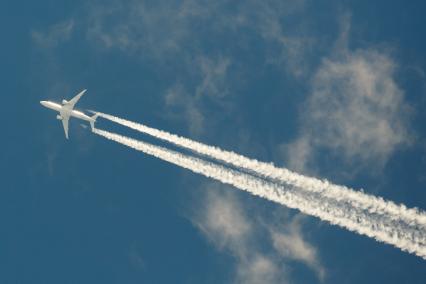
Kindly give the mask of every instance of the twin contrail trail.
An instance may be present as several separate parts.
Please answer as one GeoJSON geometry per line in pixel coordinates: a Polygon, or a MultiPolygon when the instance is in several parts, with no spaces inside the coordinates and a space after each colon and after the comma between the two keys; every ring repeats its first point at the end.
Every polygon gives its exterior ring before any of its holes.
{"type": "Polygon", "coordinates": [[[94,133],[145,153],[205,176],[248,192],[252,194],[281,204],[319,218],[332,224],[337,225],[358,233],[395,246],[403,250],[417,255],[426,259],[426,241],[424,235],[412,229],[409,225],[391,220],[355,207],[341,205],[337,202],[326,198],[321,198],[318,194],[294,187],[288,186],[266,181],[257,177],[218,165],[210,162],[161,147],[95,128],[94,133]]]}
{"type": "MultiPolygon", "coordinates": [[[[372,203],[366,203],[371,196],[361,193],[361,200],[347,201],[352,195],[346,197],[341,193],[337,196],[328,193],[328,187],[307,186],[304,179],[321,182],[315,179],[302,176],[283,169],[276,168],[272,165],[259,162],[231,152],[227,152],[217,148],[199,143],[194,141],[105,114],[99,115],[113,121],[192,150],[203,155],[222,161],[257,174],[264,178],[235,170],[161,147],[156,146],[116,134],[97,129],[95,129],[94,133],[166,161],[243,190],[308,214],[358,233],[392,245],[426,259],[426,235],[422,220],[423,213],[377,198],[372,203]],[[288,171],[290,175],[295,175],[303,182],[289,182],[281,176],[266,174],[270,169],[288,171]],[[287,184],[275,182],[279,180],[287,184]],[[398,212],[405,212],[399,216],[398,212]],[[214,154],[221,153],[219,157],[214,154]],[[234,157],[238,162],[232,161],[234,157]]],[[[341,188],[331,184],[336,192],[341,188]]],[[[349,188],[343,188],[351,193],[349,188]]]]}
{"type": "Polygon", "coordinates": [[[338,201],[347,203],[355,207],[361,208],[370,212],[384,215],[395,220],[403,220],[408,223],[426,228],[426,214],[415,208],[408,208],[403,205],[398,205],[392,202],[342,186],[333,184],[326,180],[321,180],[296,173],[284,168],[277,168],[273,164],[261,162],[235,153],[201,143],[160,130],[110,115],[102,113],[97,113],[102,117],[109,120],[130,128],[176,145],[202,155],[234,166],[238,168],[271,180],[282,182],[311,191],[320,193],[324,196],[334,199],[338,201]]]}

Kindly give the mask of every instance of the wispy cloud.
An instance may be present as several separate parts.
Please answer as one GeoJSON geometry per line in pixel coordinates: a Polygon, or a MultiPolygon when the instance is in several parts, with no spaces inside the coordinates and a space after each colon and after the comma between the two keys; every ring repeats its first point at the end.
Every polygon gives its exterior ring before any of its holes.
{"type": "Polygon", "coordinates": [[[222,57],[215,58],[211,58],[204,56],[200,56],[187,64],[193,66],[190,72],[190,78],[189,83],[184,83],[180,81],[167,90],[165,97],[165,104],[166,114],[173,116],[177,112],[176,118],[183,119],[187,124],[191,134],[197,136],[201,135],[206,127],[206,109],[201,106],[207,101],[216,106],[221,110],[229,110],[231,107],[229,101],[227,88],[229,79],[227,78],[229,65],[231,64],[230,60],[222,57]]]}
{"type": "Polygon", "coordinates": [[[196,210],[196,214],[193,216],[193,220],[199,229],[220,249],[232,249],[239,257],[243,257],[251,251],[246,249],[246,243],[253,232],[253,226],[248,218],[244,209],[236,197],[229,192],[220,194],[215,190],[220,190],[220,186],[214,183],[206,184],[207,193],[199,209],[204,208],[204,210],[196,210]]]}
{"type": "Polygon", "coordinates": [[[57,46],[57,45],[70,39],[74,28],[74,20],[73,19],[61,22],[60,22],[52,26],[46,31],[40,31],[34,30],[30,33],[33,40],[39,47],[44,48],[53,48],[57,46]]]}
{"type": "Polygon", "coordinates": [[[320,280],[324,280],[325,276],[325,269],[319,260],[317,248],[307,241],[304,238],[302,230],[303,216],[301,215],[297,215],[290,220],[289,219],[287,224],[280,226],[269,226],[271,236],[274,248],[284,257],[287,258],[302,262],[314,270],[320,280]]]}
{"type": "Polygon", "coordinates": [[[176,83],[175,85],[168,89],[164,98],[165,102],[166,114],[170,117],[172,117],[177,120],[184,120],[190,131],[194,135],[200,134],[203,132],[205,119],[204,115],[199,108],[198,104],[198,100],[192,95],[188,91],[181,83],[176,83]]]}
{"type": "Polygon", "coordinates": [[[93,5],[89,13],[89,26],[86,38],[100,48],[115,49],[144,58],[152,58],[158,62],[166,62],[170,64],[170,57],[174,63],[182,58],[202,53],[207,49],[201,47],[212,38],[231,38],[236,40],[228,41],[228,49],[237,48],[241,50],[249,49],[253,40],[263,43],[266,48],[265,56],[267,64],[278,64],[282,66],[292,74],[298,75],[303,74],[305,53],[313,47],[313,37],[306,34],[291,34],[288,30],[296,28],[300,32],[307,20],[302,16],[305,1],[280,1],[274,0],[260,1],[239,1],[231,5],[226,1],[178,1],[170,0],[165,2],[148,3],[148,1],[129,1],[125,2],[113,1],[103,1],[98,5],[93,5]],[[248,39],[246,35],[251,35],[252,39],[248,39]]]}
{"type": "Polygon", "coordinates": [[[161,60],[161,57],[168,55],[176,55],[186,43],[188,33],[194,28],[190,25],[202,12],[201,7],[194,2],[190,1],[186,1],[178,2],[174,1],[150,3],[147,1],[130,1],[126,2],[112,1],[93,6],[89,16],[89,26],[87,35],[89,40],[97,44],[98,47],[110,49],[117,49],[135,55],[154,57],[157,60],[161,60]]]}

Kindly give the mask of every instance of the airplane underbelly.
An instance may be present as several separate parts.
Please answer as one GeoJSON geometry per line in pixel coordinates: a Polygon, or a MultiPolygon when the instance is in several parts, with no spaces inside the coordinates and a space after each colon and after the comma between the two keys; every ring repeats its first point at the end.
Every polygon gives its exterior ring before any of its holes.
{"type": "Polygon", "coordinates": [[[54,104],[52,105],[50,105],[49,108],[51,108],[53,110],[60,112],[62,108],[61,106],[54,104]]]}
{"type": "Polygon", "coordinates": [[[71,114],[72,116],[83,120],[90,121],[90,117],[89,117],[86,115],[82,113],[73,111],[71,114]]]}
{"type": "Polygon", "coordinates": [[[62,110],[62,106],[58,104],[53,102],[47,101],[46,103],[45,101],[43,105],[48,108],[59,112],[62,110]]]}

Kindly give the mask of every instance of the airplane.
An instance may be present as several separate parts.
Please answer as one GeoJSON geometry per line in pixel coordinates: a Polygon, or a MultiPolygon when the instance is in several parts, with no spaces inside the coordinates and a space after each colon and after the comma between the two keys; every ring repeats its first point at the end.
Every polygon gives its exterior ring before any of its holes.
{"type": "Polygon", "coordinates": [[[62,121],[66,139],[69,139],[68,132],[69,117],[75,117],[89,122],[92,130],[93,131],[96,120],[98,114],[94,114],[93,116],[88,116],[82,112],[74,109],[75,104],[77,103],[79,99],[83,96],[87,89],[85,89],[79,93],[73,98],[69,101],[65,100],[66,99],[62,100],[62,104],[57,103],[49,101],[39,101],[43,106],[48,108],[60,112],[56,117],[57,119],[62,121]]]}

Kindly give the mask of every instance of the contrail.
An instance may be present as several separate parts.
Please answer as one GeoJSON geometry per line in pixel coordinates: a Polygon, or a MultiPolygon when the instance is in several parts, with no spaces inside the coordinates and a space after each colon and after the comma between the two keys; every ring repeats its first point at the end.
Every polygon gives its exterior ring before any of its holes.
{"type": "Polygon", "coordinates": [[[351,206],[343,206],[334,200],[325,198],[319,194],[290,186],[286,188],[282,185],[266,181],[260,178],[193,157],[161,147],[102,130],[94,129],[94,133],[137,150],[205,176],[248,192],[254,195],[259,196],[316,217],[355,232],[395,246],[403,250],[418,255],[426,260],[426,242],[424,234],[407,224],[384,218],[379,215],[351,206]]]}
{"type": "Polygon", "coordinates": [[[296,173],[284,168],[277,168],[273,164],[261,162],[257,160],[248,158],[233,152],[223,150],[217,147],[211,146],[160,130],[110,115],[97,112],[101,117],[168,142],[202,155],[234,166],[265,178],[285,183],[311,191],[320,193],[326,197],[336,199],[334,200],[347,203],[352,206],[361,208],[370,212],[383,215],[394,220],[402,220],[412,225],[422,226],[426,228],[426,213],[418,210],[417,208],[407,208],[404,204],[398,205],[393,202],[339,185],[335,185],[324,179],[320,180],[316,178],[306,176],[296,173]]]}

